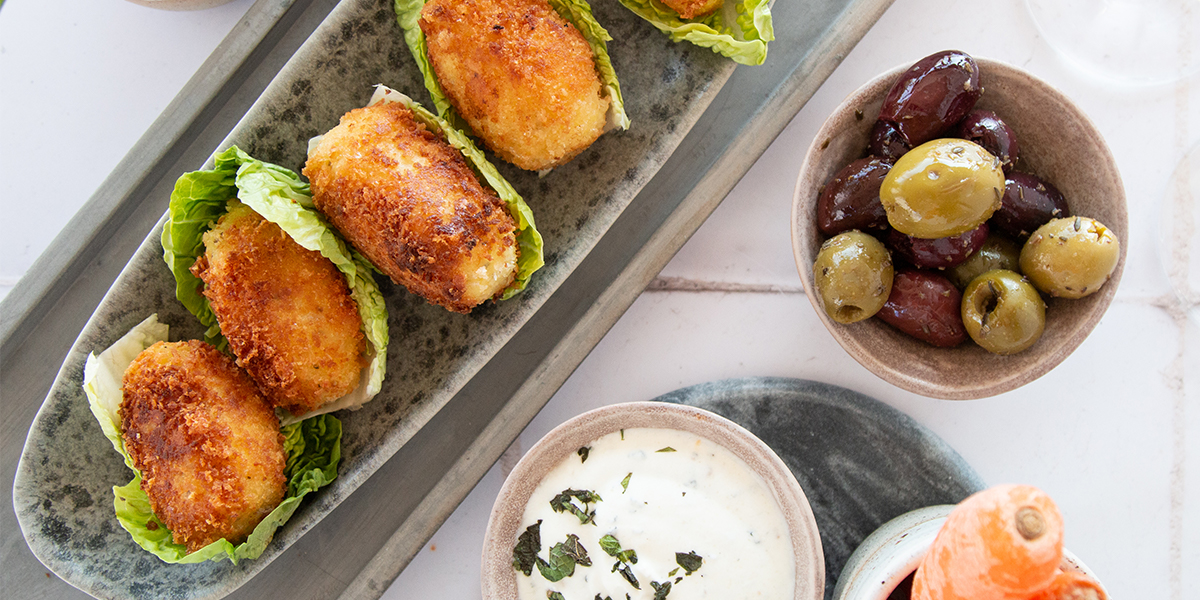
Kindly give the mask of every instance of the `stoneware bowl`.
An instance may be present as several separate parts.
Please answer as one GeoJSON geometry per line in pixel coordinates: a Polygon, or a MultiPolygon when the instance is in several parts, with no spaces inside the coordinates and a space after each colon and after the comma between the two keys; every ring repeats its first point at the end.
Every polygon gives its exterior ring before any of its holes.
{"type": "MultiPolygon", "coordinates": [[[[744,428],[714,413],[689,406],[656,402],[635,402],[607,406],[580,415],[555,428],[529,450],[506,479],[491,512],[483,546],[481,586],[483,600],[514,600],[517,596],[516,572],[512,564],[514,547],[525,525],[520,521],[530,497],[545,475],[566,458],[575,456],[578,449],[607,434],[635,428],[672,429],[696,434],[729,450],[763,478],[773,495],[787,522],[795,558],[795,600],[820,600],[824,593],[824,558],[814,515],[804,493],[790,470],[768,446],[744,428]]],[[[654,592],[644,583],[641,591],[647,599],[654,592]]],[[[603,555],[598,548],[591,553],[603,555]]]]}
{"type": "MultiPolygon", "coordinates": [[[[864,540],[846,562],[833,592],[833,600],[886,600],[897,590],[897,598],[908,598],[907,593],[898,592],[897,587],[916,570],[954,505],[936,505],[915,510],[899,516],[883,525],[864,540]]],[[[1094,578],[1095,576],[1075,555],[1064,549],[1062,569],[1082,572],[1094,578]]]]}
{"type": "Polygon", "coordinates": [[[876,375],[898,387],[930,397],[959,400],[986,397],[1013,390],[1047,373],[1074,351],[1098,323],[1116,292],[1124,265],[1129,236],[1124,188],[1112,155],[1095,126],[1073,102],[1050,85],[1011,65],[976,57],[984,92],[975,107],[994,111],[1014,130],[1021,149],[1017,170],[1031,172],[1054,184],[1065,196],[1073,214],[1092,217],[1116,232],[1120,243],[1120,259],[1110,279],[1100,291],[1079,300],[1047,299],[1046,328],[1040,340],[1024,352],[1007,356],[991,354],[969,340],[954,349],[937,348],[901,333],[875,317],[845,326],[829,319],[813,286],[812,267],[823,239],[815,218],[818,195],[823,184],[848,163],[864,155],[870,131],[890,86],[910,63],[886,72],[861,87],[840,104],[819,130],[803,162],[794,195],[792,217],[793,250],[804,289],[824,325],[851,356],[876,375]]]}

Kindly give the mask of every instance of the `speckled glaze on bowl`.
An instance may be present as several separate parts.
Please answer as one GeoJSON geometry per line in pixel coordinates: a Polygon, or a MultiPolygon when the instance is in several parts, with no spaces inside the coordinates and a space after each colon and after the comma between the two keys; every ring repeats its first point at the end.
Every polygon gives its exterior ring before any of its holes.
{"type": "Polygon", "coordinates": [[[1008,357],[992,354],[969,341],[953,349],[937,348],[904,334],[875,318],[845,326],[829,319],[813,286],[812,267],[824,237],[816,226],[815,211],[820,188],[842,167],[864,154],[871,128],[892,83],[912,62],[882,74],[855,91],[841,103],[817,133],[801,167],[793,201],[792,218],[793,251],[804,288],[820,319],[843,348],[863,366],[891,384],[928,397],[958,400],[982,398],[1013,390],[1047,373],[1072,353],[1095,327],[1114,297],[1123,271],[1129,239],[1125,193],[1116,164],[1099,131],[1079,107],[1052,86],[1015,67],[1000,62],[976,57],[984,92],[975,107],[994,111],[1015,131],[1022,152],[1016,169],[1035,174],[1054,184],[1066,197],[1073,214],[1095,218],[1116,232],[1120,242],[1120,259],[1108,283],[1098,292],[1080,300],[1047,299],[1046,326],[1042,338],[1028,350],[1008,357]]]}
{"type": "MultiPolygon", "coordinates": [[[[916,570],[954,505],[936,505],[915,510],[899,516],[883,525],[864,540],[847,561],[833,593],[833,600],[886,600],[899,584],[916,570]]],[[[1062,568],[1081,572],[1099,581],[1094,574],[1073,554],[1064,548],[1062,568]]]]}
{"type": "Polygon", "coordinates": [[[493,506],[483,545],[481,586],[483,600],[516,600],[516,572],[512,565],[513,548],[520,532],[523,513],[530,497],[544,476],[562,461],[590,442],[602,436],[622,429],[649,428],[673,429],[697,434],[728,449],[762,477],[772,491],[789,527],[795,558],[795,600],[820,600],[824,595],[824,557],[815,519],[807,498],[788,467],[767,445],[741,426],[714,413],[689,406],[656,402],[633,402],[602,407],[577,416],[556,427],[529,450],[508,476],[493,506]]]}

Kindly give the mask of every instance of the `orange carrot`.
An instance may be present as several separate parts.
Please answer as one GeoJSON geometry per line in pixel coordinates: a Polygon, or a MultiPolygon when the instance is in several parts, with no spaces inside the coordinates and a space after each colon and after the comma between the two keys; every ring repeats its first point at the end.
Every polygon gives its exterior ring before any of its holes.
{"type": "Polygon", "coordinates": [[[1033,596],[1028,600],[1108,600],[1108,596],[1097,581],[1084,573],[1073,571],[1059,571],[1049,587],[1033,596]]]}
{"type": "Polygon", "coordinates": [[[1030,486],[1002,485],[972,495],[957,506],[950,514],[915,574],[912,593],[912,600],[1026,600],[1051,584],[1061,562],[1063,525],[1059,510],[1046,494],[1030,486]]]}

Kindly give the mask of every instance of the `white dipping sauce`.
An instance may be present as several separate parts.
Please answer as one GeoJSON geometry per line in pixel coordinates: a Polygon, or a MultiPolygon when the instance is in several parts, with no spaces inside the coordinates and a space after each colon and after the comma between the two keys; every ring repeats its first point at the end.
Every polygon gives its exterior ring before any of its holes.
{"type": "Polygon", "coordinates": [[[516,572],[518,597],[524,600],[547,600],[549,590],[561,593],[566,600],[593,600],[597,594],[617,600],[654,598],[651,581],[673,583],[667,600],[711,598],[723,600],[752,598],[790,600],[794,595],[794,556],[786,520],[765,480],[730,451],[696,434],[666,429],[627,429],[592,441],[586,462],[574,454],[555,467],[539,484],[524,511],[520,532],[541,519],[539,558],[548,559],[550,548],[575,533],[592,562],[592,567],[576,566],[573,575],[551,583],[534,567],[530,576],[516,572]],[[582,523],[572,512],[554,513],[550,500],[567,489],[594,491],[603,499],[589,505],[588,512],[595,510],[595,525],[582,523]],[[624,549],[636,550],[638,562],[630,566],[640,585],[639,591],[612,569],[617,559],[608,555],[598,542],[605,534],[614,536],[624,549]],[[676,553],[693,552],[704,559],[701,567],[688,576],[676,561],[676,553]],[[676,452],[656,452],[665,447],[675,448],[676,452]],[[630,474],[627,490],[621,483],[630,474]]]}

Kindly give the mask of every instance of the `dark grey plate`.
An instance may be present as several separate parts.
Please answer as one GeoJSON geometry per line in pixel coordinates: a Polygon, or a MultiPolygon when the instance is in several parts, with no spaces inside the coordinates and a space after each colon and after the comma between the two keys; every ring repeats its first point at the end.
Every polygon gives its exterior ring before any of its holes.
{"type": "Polygon", "coordinates": [[[747,428],[775,451],[791,469],[808,498],[816,518],[825,557],[825,598],[829,600],[846,560],[866,537],[887,521],[915,509],[932,505],[955,504],[985,486],[971,467],[939,437],[903,413],[869,397],[841,387],[807,380],[763,377],[725,380],[697,385],[665,394],[655,400],[690,405],[715,412],[747,428]]]}

